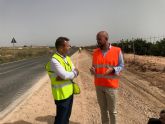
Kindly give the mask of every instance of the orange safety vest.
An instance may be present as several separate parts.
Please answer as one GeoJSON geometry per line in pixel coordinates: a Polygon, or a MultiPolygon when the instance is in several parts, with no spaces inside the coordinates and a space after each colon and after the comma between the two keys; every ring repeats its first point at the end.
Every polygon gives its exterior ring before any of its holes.
{"type": "Polygon", "coordinates": [[[115,75],[114,73],[106,75],[103,75],[109,67],[114,67],[118,65],[119,54],[120,54],[121,49],[117,47],[112,46],[108,51],[104,57],[100,48],[96,49],[93,53],[93,61],[92,63],[95,68],[96,76],[95,74],[95,79],[94,81],[96,86],[103,86],[113,88],[118,88],[119,86],[119,76],[115,75]]]}

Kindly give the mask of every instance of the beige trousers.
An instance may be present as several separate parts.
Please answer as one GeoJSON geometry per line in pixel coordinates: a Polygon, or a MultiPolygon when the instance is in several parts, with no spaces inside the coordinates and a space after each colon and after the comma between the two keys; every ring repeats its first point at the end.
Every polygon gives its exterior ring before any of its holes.
{"type": "Polygon", "coordinates": [[[117,124],[117,92],[118,90],[116,89],[104,87],[98,86],[96,86],[96,90],[98,102],[100,107],[101,112],[101,116],[102,124],[117,124]]]}

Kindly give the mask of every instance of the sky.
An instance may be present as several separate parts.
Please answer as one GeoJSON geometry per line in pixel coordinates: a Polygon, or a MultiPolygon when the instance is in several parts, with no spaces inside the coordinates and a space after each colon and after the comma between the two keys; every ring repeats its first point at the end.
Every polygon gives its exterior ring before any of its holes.
{"type": "Polygon", "coordinates": [[[114,42],[118,41],[122,39],[129,39],[133,37],[141,37],[143,38],[165,36],[165,0],[0,0],[0,46],[12,46],[11,41],[13,37],[17,40],[16,46],[27,45],[49,46],[53,46],[56,40],[60,36],[64,36],[69,38],[72,46],[86,46],[96,44],[96,35],[98,32],[103,30],[109,32],[109,41],[114,42]]]}

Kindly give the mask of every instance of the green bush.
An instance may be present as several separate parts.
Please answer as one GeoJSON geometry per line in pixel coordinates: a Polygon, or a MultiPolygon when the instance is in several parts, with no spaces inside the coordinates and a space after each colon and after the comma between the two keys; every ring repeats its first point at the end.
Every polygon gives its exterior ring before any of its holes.
{"type": "Polygon", "coordinates": [[[161,56],[165,56],[165,38],[161,40],[154,43],[148,42],[145,40],[141,39],[137,38],[139,39],[129,40],[122,40],[118,43],[112,43],[112,45],[117,46],[121,48],[123,52],[128,53],[134,53],[138,55],[148,55],[161,56]]]}

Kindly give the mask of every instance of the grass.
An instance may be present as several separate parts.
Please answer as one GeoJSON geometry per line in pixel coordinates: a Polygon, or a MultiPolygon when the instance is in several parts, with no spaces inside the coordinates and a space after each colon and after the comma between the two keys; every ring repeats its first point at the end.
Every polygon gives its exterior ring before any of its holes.
{"type": "Polygon", "coordinates": [[[4,48],[0,48],[0,64],[3,63],[14,61],[20,60],[23,59],[37,57],[39,56],[48,55],[50,52],[51,51],[50,48],[44,47],[34,47],[36,48],[29,47],[15,48],[15,50],[14,49],[12,48],[2,47],[4,48]],[[14,54],[14,50],[15,52],[14,54]]]}

